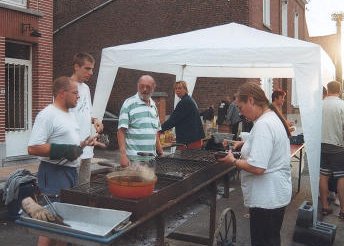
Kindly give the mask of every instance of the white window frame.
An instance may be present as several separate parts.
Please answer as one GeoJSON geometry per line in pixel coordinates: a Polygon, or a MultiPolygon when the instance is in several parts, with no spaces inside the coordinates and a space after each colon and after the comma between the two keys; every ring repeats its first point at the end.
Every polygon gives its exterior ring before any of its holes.
{"type": "MultiPolygon", "coordinates": [[[[27,80],[25,84],[25,88],[24,95],[25,93],[25,98],[24,102],[25,102],[24,112],[25,124],[24,131],[31,130],[32,126],[32,64],[31,60],[27,60],[12,58],[5,58],[5,64],[22,65],[26,66],[27,68],[26,73],[27,80]]],[[[13,130],[16,131],[18,130],[13,130]]]]}
{"type": "Polygon", "coordinates": [[[10,5],[18,7],[27,8],[27,0],[0,0],[0,3],[4,3],[10,5]]]}
{"type": "Polygon", "coordinates": [[[282,1],[281,13],[282,29],[282,35],[284,36],[288,36],[288,1],[282,1]]]}
{"type": "Polygon", "coordinates": [[[263,24],[269,28],[271,27],[270,19],[271,19],[270,17],[271,13],[270,8],[270,0],[263,0],[263,24]]]}
{"type": "Polygon", "coordinates": [[[263,90],[266,96],[269,100],[271,102],[272,102],[271,95],[272,95],[273,87],[273,78],[260,78],[261,83],[261,87],[263,90]]]}
{"type": "Polygon", "coordinates": [[[291,104],[294,108],[298,108],[299,106],[298,98],[297,95],[297,91],[296,82],[295,78],[292,78],[292,89],[291,100],[291,104]]]}
{"type": "Polygon", "coordinates": [[[294,38],[299,39],[299,14],[296,12],[294,15],[294,38]]]}

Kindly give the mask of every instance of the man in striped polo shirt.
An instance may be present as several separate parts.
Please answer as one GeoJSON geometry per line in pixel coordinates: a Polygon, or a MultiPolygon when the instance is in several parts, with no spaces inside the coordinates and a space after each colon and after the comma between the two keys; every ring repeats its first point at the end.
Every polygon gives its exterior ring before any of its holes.
{"type": "Polygon", "coordinates": [[[128,166],[133,161],[146,161],[153,157],[147,155],[149,154],[162,155],[163,151],[157,134],[161,128],[158,115],[158,111],[154,102],[151,98],[152,95],[156,86],[155,80],[150,75],[142,75],[137,82],[137,94],[125,100],[120,111],[118,130],[117,134],[120,153],[120,162],[121,166],[128,166]],[[139,156],[138,151],[147,154],[146,156],[139,156]]]}

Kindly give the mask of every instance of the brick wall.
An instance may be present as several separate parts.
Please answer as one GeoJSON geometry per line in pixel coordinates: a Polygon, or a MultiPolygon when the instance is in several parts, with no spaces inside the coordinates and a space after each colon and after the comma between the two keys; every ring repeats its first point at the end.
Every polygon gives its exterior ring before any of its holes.
{"type": "MultiPolygon", "coordinates": [[[[271,29],[267,29],[262,23],[262,1],[248,0],[214,1],[198,0],[136,0],[132,1],[115,1],[96,11],[84,17],[77,22],[57,32],[54,36],[54,77],[71,74],[71,62],[73,54],[82,51],[86,51],[92,54],[96,59],[96,71],[89,83],[92,95],[95,87],[102,48],[146,40],[228,23],[235,22],[271,32],[280,33],[280,1],[271,1],[271,29]]],[[[232,96],[241,82],[237,79],[220,79],[199,78],[194,91],[194,96],[201,110],[208,108],[212,103],[215,107],[225,96],[232,96]]],[[[123,69],[118,72],[108,104],[108,110],[118,113],[124,99],[136,92],[136,79],[145,72],[139,71],[129,71],[123,69]]],[[[72,4],[67,1],[55,1],[56,7],[60,9],[68,8],[68,12],[59,11],[59,13],[55,12],[55,23],[66,23],[70,13],[75,18],[77,13],[81,14],[81,9],[89,9],[96,5],[90,4],[83,6],[86,1],[74,0],[72,4]]],[[[152,74],[157,81],[157,90],[168,93],[167,104],[167,115],[173,110],[173,90],[174,76],[152,74]]],[[[290,3],[298,0],[289,0],[290,3]]],[[[56,24],[55,29],[59,27],[56,24]]]]}
{"type": "Polygon", "coordinates": [[[107,1],[102,0],[81,0],[77,1],[73,0],[74,1],[68,0],[54,0],[53,8],[54,20],[54,30],[63,25],[71,21],[77,17],[87,12],[105,2],[107,1]]]}
{"type": "Polygon", "coordinates": [[[12,10],[4,8],[0,8],[0,35],[10,40],[14,40],[18,41],[31,43],[32,42],[37,42],[37,37],[31,37],[29,31],[22,31],[22,24],[29,24],[36,29],[38,26],[38,22],[39,16],[35,15],[28,14],[12,10]]]}
{"type": "Polygon", "coordinates": [[[53,49],[52,38],[53,18],[53,0],[47,0],[45,1],[41,1],[39,5],[39,10],[43,13],[43,17],[39,19],[38,28],[42,35],[38,40],[38,44],[33,45],[33,81],[32,85],[33,101],[33,120],[39,111],[52,102],[52,85],[53,77],[52,72],[53,54],[52,56],[53,49]]]}
{"type": "MultiPolygon", "coordinates": [[[[78,23],[70,26],[60,31],[54,35],[54,77],[71,73],[71,62],[73,54],[80,51],[86,51],[91,53],[97,60],[96,71],[89,83],[90,88],[92,92],[94,91],[98,68],[100,60],[101,49],[106,47],[140,41],[179,33],[232,22],[233,21],[244,24],[248,24],[248,11],[247,9],[248,1],[231,0],[230,2],[226,1],[208,1],[194,0],[190,1],[174,0],[143,0],[139,1],[116,1],[78,21],[78,23]],[[88,41],[83,43],[83,39],[88,41]]],[[[120,70],[113,88],[108,104],[108,110],[118,113],[123,101],[130,95],[136,93],[136,79],[145,72],[139,71],[133,71],[128,74],[124,70],[120,70]]],[[[162,91],[168,93],[167,104],[167,115],[173,110],[173,101],[174,97],[173,84],[175,81],[175,77],[170,75],[164,75],[152,74],[157,82],[157,87],[156,91],[162,91]]],[[[78,12],[72,7],[77,8],[82,5],[84,1],[73,1],[74,5],[72,6],[64,1],[59,1],[54,3],[62,6],[58,9],[68,8],[71,13],[78,12]]],[[[55,23],[64,23],[67,17],[60,13],[55,13],[55,23]]],[[[200,105],[205,108],[208,106],[208,102],[201,102],[200,105]]],[[[194,92],[197,93],[197,87],[194,92]]]]}

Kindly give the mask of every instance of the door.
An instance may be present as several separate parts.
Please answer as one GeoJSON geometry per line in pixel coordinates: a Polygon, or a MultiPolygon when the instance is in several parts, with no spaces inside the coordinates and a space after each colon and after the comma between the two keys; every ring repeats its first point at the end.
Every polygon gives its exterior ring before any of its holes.
{"type": "Polygon", "coordinates": [[[10,58],[5,58],[5,101],[5,110],[6,108],[5,117],[6,143],[6,157],[25,155],[27,155],[27,145],[32,125],[31,114],[32,114],[31,91],[31,81],[32,75],[31,62],[30,60],[26,60],[10,58]]]}

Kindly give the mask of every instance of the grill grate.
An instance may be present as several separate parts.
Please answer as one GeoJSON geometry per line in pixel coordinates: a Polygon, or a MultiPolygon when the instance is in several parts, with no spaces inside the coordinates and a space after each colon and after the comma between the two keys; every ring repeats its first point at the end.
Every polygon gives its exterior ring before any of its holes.
{"type": "Polygon", "coordinates": [[[70,189],[76,192],[85,193],[92,195],[103,196],[110,196],[112,195],[108,192],[106,184],[106,178],[104,174],[98,174],[96,177],[92,178],[91,182],[89,183],[84,184],[76,186],[70,189]]]}
{"type": "Polygon", "coordinates": [[[167,158],[171,158],[184,160],[201,161],[207,162],[216,163],[216,160],[214,156],[215,151],[201,150],[177,150],[176,152],[165,157],[167,158]]]}
{"type": "MultiPolygon", "coordinates": [[[[112,196],[110,192],[108,191],[106,179],[106,175],[102,174],[98,174],[97,176],[92,179],[90,183],[80,185],[69,189],[75,192],[83,194],[87,194],[93,196],[111,197],[112,196]]],[[[154,189],[154,192],[161,190],[177,181],[177,179],[172,177],[162,177],[158,176],[158,179],[154,189]]]]}
{"type": "Polygon", "coordinates": [[[210,166],[214,163],[205,161],[185,160],[173,158],[159,157],[155,160],[156,162],[156,174],[159,176],[168,176],[181,179],[192,174],[193,173],[210,166]]]}

